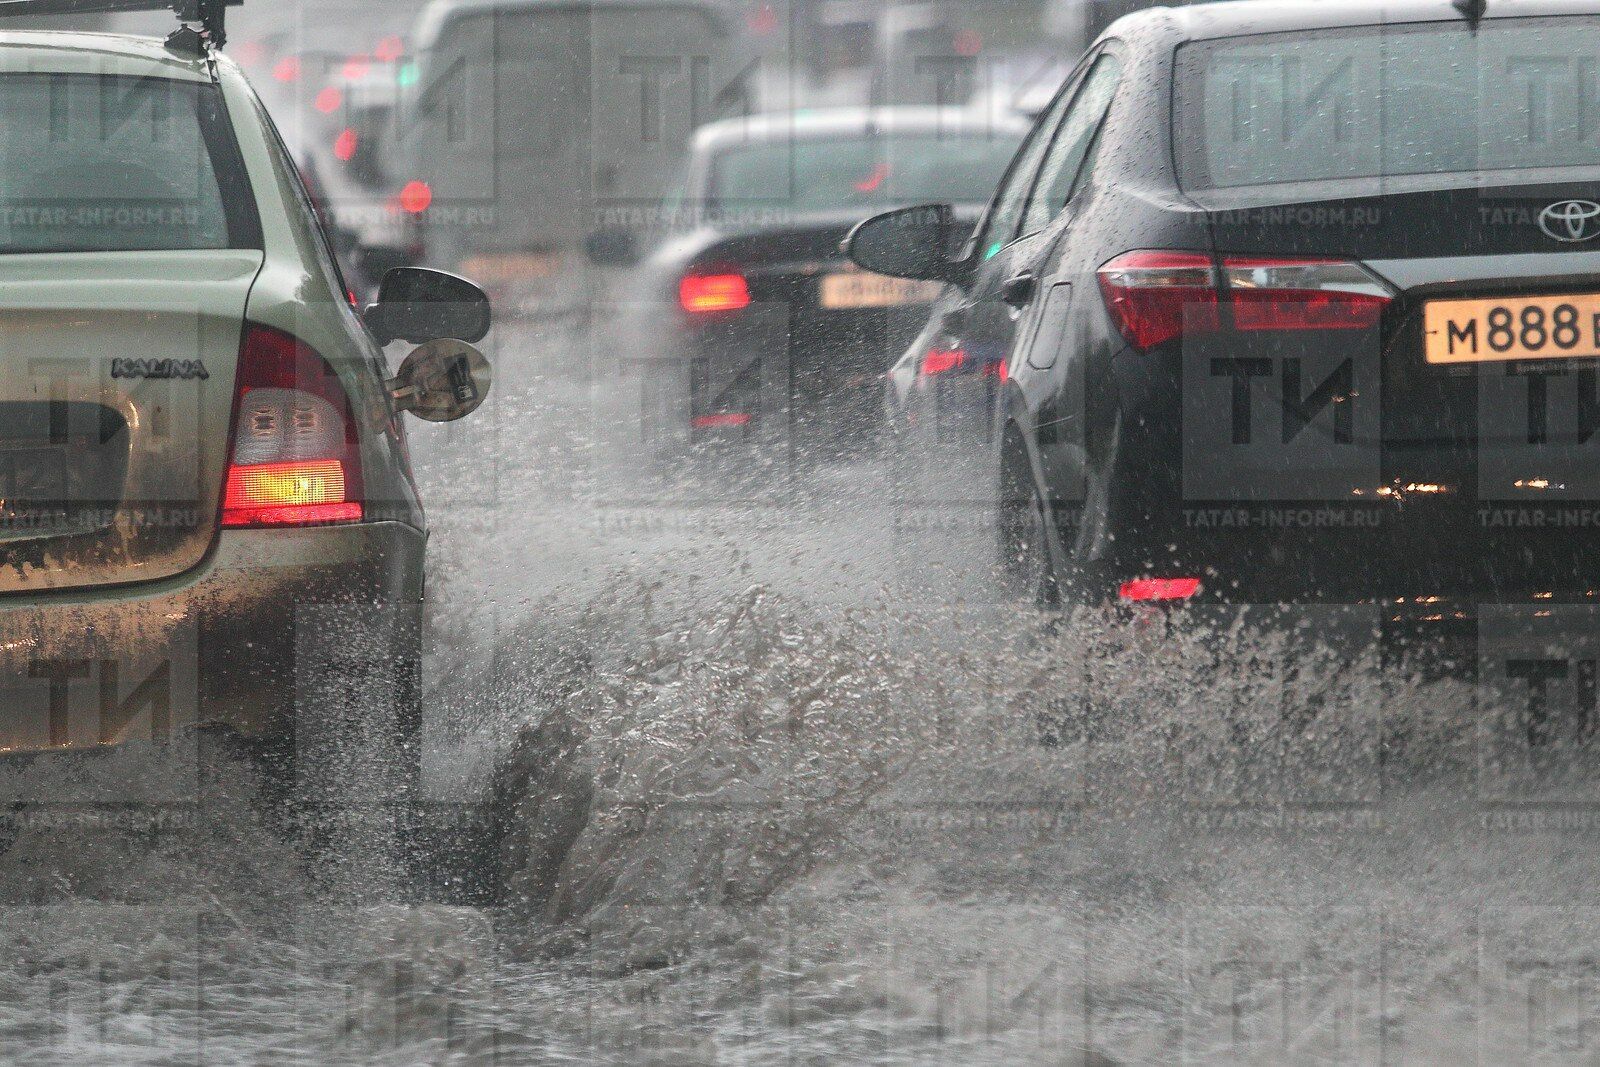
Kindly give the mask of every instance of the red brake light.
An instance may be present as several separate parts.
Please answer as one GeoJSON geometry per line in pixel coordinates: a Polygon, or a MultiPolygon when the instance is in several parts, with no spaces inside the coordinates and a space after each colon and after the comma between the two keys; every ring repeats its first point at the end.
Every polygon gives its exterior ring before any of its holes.
{"type": "Polygon", "coordinates": [[[691,427],[697,429],[724,429],[744,427],[751,423],[752,415],[748,413],[727,413],[719,414],[696,416],[691,419],[691,427]]]}
{"type": "Polygon", "coordinates": [[[391,63],[401,58],[405,50],[405,42],[399,35],[389,35],[382,38],[376,46],[374,55],[380,62],[391,63]]]}
{"type": "Polygon", "coordinates": [[[409,214],[421,214],[427,211],[433,202],[433,192],[428,183],[418,180],[407,183],[401,191],[398,198],[399,206],[409,214]]]}
{"type": "Polygon", "coordinates": [[[1133,251],[1117,257],[1100,268],[1097,275],[1105,302],[1114,323],[1133,348],[1143,351],[1183,335],[1215,332],[1219,327],[1217,273],[1211,257],[1205,253],[1174,251],[1133,251]]]}
{"type": "Polygon", "coordinates": [[[1201,583],[1199,578],[1180,578],[1164,579],[1150,578],[1123,582],[1120,587],[1120,599],[1130,602],[1149,602],[1183,600],[1189,599],[1199,591],[1201,583]]]}
{"type": "Polygon", "coordinates": [[[1357,263],[1331,259],[1226,256],[1222,261],[1223,275],[1229,290],[1236,328],[1242,331],[1289,330],[1361,329],[1376,326],[1392,297],[1386,286],[1357,263]]]}
{"type": "Polygon", "coordinates": [[[933,376],[963,367],[966,361],[966,353],[960,349],[945,349],[933,348],[924,355],[920,373],[924,376],[933,376]]]}
{"type": "Polygon", "coordinates": [[[335,87],[330,86],[321,90],[314,99],[314,105],[317,110],[325,114],[330,114],[338,110],[343,106],[344,98],[342,91],[335,87]]]}
{"type": "Polygon", "coordinates": [[[361,470],[355,421],[349,399],[337,375],[320,355],[290,335],[260,325],[247,330],[240,357],[232,435],[232,452],[224,491],[222,525],[226,527],[301,525],[356,521],[363,517],[361,470]]]}
{"type": "Polygon", "coordinates": [[[751,304],[751,296],[746,279],[740,274],[688,275],[681,279],[680,286],[680,303],[684,310],[693,313],[723,312],[744,309],[751,304]]]}
{"type": "Polygon", "coordinates": [[[341,131],[334,143],[334,152],[335,158],[342,162],[350,162],[354,157],[359,146],[359,134],[352,128],[347,127],[341,131]]]}

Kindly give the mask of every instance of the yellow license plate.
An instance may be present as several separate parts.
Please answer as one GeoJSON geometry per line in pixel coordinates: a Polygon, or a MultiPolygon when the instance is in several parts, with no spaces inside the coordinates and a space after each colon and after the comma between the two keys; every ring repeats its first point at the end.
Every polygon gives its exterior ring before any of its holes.
{"type": "Polygon", "coordinates": [[[1487,362],[1600,357],[1600,294],[1432,301],[1424,305],[1425,353],[1428,364],[1465,364],[1487,362]]]}
{"type": "Polygon", "coordinates": [[[937,299],[944,287],[938,282],[910,280],[868,273],[841,273],[825,276],[821,281],[819,301],[821,307],[828,310],[874,308],[931,303],[937,299]]]}

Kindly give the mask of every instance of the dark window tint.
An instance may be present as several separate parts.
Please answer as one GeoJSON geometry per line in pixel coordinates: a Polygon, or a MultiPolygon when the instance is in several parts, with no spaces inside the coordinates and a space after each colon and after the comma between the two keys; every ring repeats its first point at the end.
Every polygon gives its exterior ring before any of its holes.
{"type": "Polygon", "coordinates": [[[165,79],[71,74],[0,74],[0,205],[0,253],[209,249],[260,245],[259,226],[220,95],[216,86],[165,79]]]}
{"type": "Polygon", "coordinates": [[[1565,17],[1533,19],[1486,19],[1474,34],[1464,20],[1434,24],[1246,37],[1185,45],[1180,52],[1177,118],[1183,184],[1188,188],[1227,187],[1300,181],[1600,164],[1600,19],[1565,17]]]}
{"type": "Polygon", "coordinates": [[[902,204],[929,203],[984,203],[990,198],[1021,137],[999,131],[992,133],[927,133],[791,140],[734,148],[718,156],[712,166],[708,201],[710,210],[773,210],[794,214],[851,209],[874,210],[902,204]]]}
{"type": "Polygon", "coordinates": [[[976,239],[978,252],[983,259],[991,258],[1013,239],[1019,226],[1042,161],[1064,117],[1064,112],[1075,97],[1075,90],[1061,92],[1045,114],[1037,122],[1011,164],[997,193],[976,239]]]}
{"type": "Polygon", "coordinates": [[[1037,186],[1030,200],[1023,228],[1026,233],[1041,229],[1061,213],[1076,186],[1078,178],[1112,101],[1120,75],[1121,63],[1114,55],[1103,55],[1098,59],[1079,90],[1042,166],[1037,186]]]}

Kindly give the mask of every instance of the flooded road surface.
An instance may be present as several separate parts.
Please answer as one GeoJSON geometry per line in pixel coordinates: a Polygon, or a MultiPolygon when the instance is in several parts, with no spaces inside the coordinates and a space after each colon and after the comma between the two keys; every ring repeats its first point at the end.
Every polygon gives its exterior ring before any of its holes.
{"type": "Polygon", "coordinates": [[[647,472],[617,448],[616,384],[573,321],[502,329],[496,340],[497,390],[482,418],[412,431],[418,476],[433,517],[425,785],[438,839],[461,846],[461,884],[501,888],[501,903],[425,903],[380,829],[348,834],[321,859],[314,886],[282,827],[261,820],[246,770],[202,740],[81,764],[9,769],[0,986],[0,1037],[8,1059],[92,1062],[604,1062],[633,1063],[1581,1062],[1600,1051],[1600,897],[1593,858],[1600,794],[1585,733],[1530,757],[1513,723],[1465,682],[1399,677],[1362,646],[1362,619],[1308,609],[1278,638],[1224,620],[1048,619],[997,591],[981,512],[958,489],[906,502],[904,468],[883,455],[775,462],[751,477],[715,463],[647,472]],[[117,790],[138,817],[36,818],[24,800],[117,790]]]}

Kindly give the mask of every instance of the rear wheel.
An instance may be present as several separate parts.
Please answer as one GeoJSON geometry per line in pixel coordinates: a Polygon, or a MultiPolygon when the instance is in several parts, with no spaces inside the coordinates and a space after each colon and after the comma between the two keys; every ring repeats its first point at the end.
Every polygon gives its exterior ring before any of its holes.
{"type": "Polygon", "coordinates": [[[1059,589],[1048,538],[1048,520],[1043,500],[1024,461],[1013,452],[1003,468],[997,528],[1000,573],[1007,591],[1014,597],[1041,607],[1050,607],[1059,603],[1059,589]]]}

